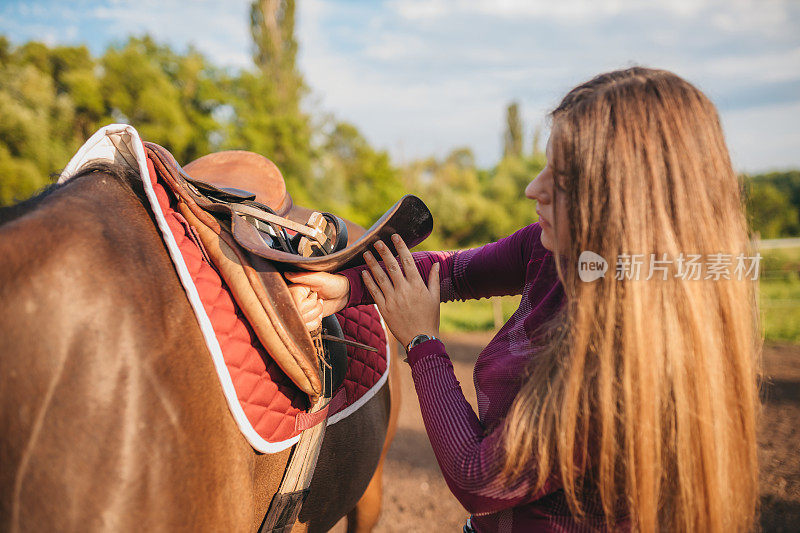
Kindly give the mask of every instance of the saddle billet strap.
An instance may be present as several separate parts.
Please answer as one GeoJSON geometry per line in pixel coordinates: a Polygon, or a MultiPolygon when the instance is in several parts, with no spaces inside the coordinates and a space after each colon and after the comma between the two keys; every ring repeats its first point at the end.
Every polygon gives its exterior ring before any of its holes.
{"type": "Polygon", "coordinates": [[[290,220],[276,215],[267,211],[252,207],[245,204],[237,204],[230,207],[233,212],[239,215],[247,215],[264,222],[277,225],[306,236],[316,241],[321,245],[325,245],[327,237],[324,233],[316,229],[290,220]]]}

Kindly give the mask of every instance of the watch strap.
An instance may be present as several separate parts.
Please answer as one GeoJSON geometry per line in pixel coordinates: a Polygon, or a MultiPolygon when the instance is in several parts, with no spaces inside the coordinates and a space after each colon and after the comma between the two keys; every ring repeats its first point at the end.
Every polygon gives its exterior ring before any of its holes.
{"type": "Polygon", "coordinates": [[[422,359],[426,359],[436,354],[446,354],[444,346],[441,340],[435,337],[430,336],[427,338],[419,342],[415,345],[411,347],[411,349],[407,354],[404,362],[413,366],[422,359]]]}
{"type": "Polygon", "coordinates": [[[407,353],[414,347],[424,342],[431,340],[436,340],[438,339],[434,336],[426,334],[419,334],[414,337],[405,347],[407,353]]]}

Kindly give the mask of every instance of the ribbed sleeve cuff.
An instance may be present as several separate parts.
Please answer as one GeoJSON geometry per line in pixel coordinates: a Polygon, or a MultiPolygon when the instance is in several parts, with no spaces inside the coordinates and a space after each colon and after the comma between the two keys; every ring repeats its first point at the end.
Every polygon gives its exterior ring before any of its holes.
{"type": "Polygon", "coordinates": [[[345,307],[349,307],[362,304],[365,288],[361,274],[365,267],[355,267],[340,271],[339,274],[343,275],[348,279],[350,291],[348,301],[345,307]]]}
{"type": "Polygon", "coordinates": [[[438,339],[434,339],[423,342],[412,348],[408,353],[407,360],[412,369],[421,360],[438,355],[443,355],[448,358],[444,344],[438,339]]]}

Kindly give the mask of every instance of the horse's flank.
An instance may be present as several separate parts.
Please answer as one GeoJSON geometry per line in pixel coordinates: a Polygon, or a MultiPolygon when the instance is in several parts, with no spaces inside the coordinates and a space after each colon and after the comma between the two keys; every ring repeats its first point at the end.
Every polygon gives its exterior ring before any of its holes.
{"type": "MultiPolygon", "coordinates": [[[[157,231],[141,201],[141,187],[129,176],[96,172],[50,189],[46,194],[0,217],[0,296],[0,336],[3,346],[0,362],[0,529],[13,531],[164,530],[253,530],[259,525],[282,476],[289,452],[263,456],[254,452],[244,440],[229,413],[212,364],[195,319],[157,231]]],[[[386,387],[356,414],[329,429],[307,507],[308,523],[325,529],[354,506],[368,484],[380,456],[390,409],[386,387]],[[353,462],[347,464],[353,488],[339,493],[324,486],[341,474],[343,449],[350,449],[353,462]],[[352,433],[363,433],[361,443],[348,441],[352,433]]]]}

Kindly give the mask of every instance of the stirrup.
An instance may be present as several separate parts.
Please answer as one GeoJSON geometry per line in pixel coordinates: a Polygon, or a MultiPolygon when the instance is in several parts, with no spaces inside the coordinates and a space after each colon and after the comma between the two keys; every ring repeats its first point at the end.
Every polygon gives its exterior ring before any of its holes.
{"type": "Polygon", "coordinates": [[[310,238],[306,235],[298,232],[293,239],[292,243],[296,252],[303,257],[313,257],[331,254],[346,247],[348,240],[347,227],[342,219],[330,213],[313,212],[306,223],[307,226],[316,230],[325,236],[324,240],[310,238]]]}

